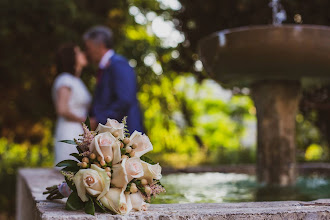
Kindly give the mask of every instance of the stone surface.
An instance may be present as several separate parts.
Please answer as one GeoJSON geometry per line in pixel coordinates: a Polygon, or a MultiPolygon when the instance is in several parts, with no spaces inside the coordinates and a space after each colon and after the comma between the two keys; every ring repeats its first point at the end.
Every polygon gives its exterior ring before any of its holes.
{"type": "Polygon", "coordinates": [[[85,214],[81,211],[67,211],[64,209],[65,205],[65,200],[47,201],[46,196],[42,195],[45,187],[59,183],[64,179],[57,171],[50,169],[20,169],[17,187],[17,219],[42,219],[46,220],[65,219],[102,219],[145,219],[147,220],[160,219],[168,220],[173,219],[234,219],[330,219],[330,199],[319,200],[311,202],[299,202],[295,201],[277,202],[259,202],[243,203],[201,204],[169,204],[151,205],[148,211],[142,212],[132,212],[128,215],[124,216],[97,213],[95,216],[85,214]]]}

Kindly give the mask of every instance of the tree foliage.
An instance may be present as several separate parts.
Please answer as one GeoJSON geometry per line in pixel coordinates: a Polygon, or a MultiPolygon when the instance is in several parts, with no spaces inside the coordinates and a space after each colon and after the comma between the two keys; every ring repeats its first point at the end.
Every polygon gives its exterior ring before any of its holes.
{"type": "MultiPolygon", "coordinates": [[[[3,135],[10,136],[14,134],[17,141],[21,141],[27,138],[31,140],[39,141],[42,137],[42,131],[33,131],[36,129],[25,129],[39,123],[44,123],[45,119],[54,119],[54,109],[52,103],[51,88],[56,72],[54,65],[56,51],[60,44],[67,42],[74,42],[81,43],[81,36],[84,31],[91,26],[97,24],[111,24],[119,26],[125,22],[124,18],[117,19],[117,14],[113,15],[110,11],[120,7],[123,11],[127,6],[124,1],[103,1],[101,5],[99,2],[86,0],[72,1],[61,0],[55,1],[50,0],[46,1],[36,0],[12,0],[14,1],[0,1],[0,17],[1,21],[0,42],[1,51],[0,68],[1,73],[0,77],[1,83],[0,87],[1,101],[1,106],[0,127],[3,135]],[[111,16],[115,17],[113,20],[111,16]]],[[[118,26],[115,30],[120,31],[118,26]]]]}
{"type": "MultiPolygon", "coordinates": [[[[53,129],[48,124],[54,125],[55,113],[51,95],[51,87],[56,74],[54,63],[55,53],[60,44],[70,41],[82,45],[81,37],[85,30],[94,25],[100,24],[110,26],[115,33],[115,50],[126,57],[135,68],[140,91],[138,95],[144,112],[146,129],[159,152],[190,154],[202,152],[206,155],[222,146],[226,148],[236,148],[240,146],[240,140],[244,134],[245,121],[247,117],[254,119],[253,103],[245,96],[234,97],[228,103],[215,96],[201,96],[200,93],[207,93],[210,83],[201,81],[208,75],[196,67],[198,40],[211,33],[223,29],[247,25],[271,24],[271,11],[267,0],[193,0],[180,0],[175,8],[165,2],[171,1],[151,0],[146,1],[136,0],[93,1],[83,0],[5,0],[0,2],[0,39],[1,55],[0,59],[1,101],[0,130],[2,135],[16,142],[30,141],[32,143],[40,143],[45,135],[45,127],[53,129]],[[158,18],[170,23],[184,34],[183,42],[168,43],[165,38],[154,33],[153,26],[158,18]],[[247,104],[241,105],[242,100],[248,100],[247,104]],[[148,65],[147,59],[154,61],[148,65]]],[[[326,25],[329,21],[329,3],[323,0],[313,1],[282,0],[288,15],[287,23],[293,23],[293,16],[298,13],[302,15],[303,22],[326,25]]],[[[83,72],[83,79],[92,91],[95,81],[93,77],[96,68],[91,66],[83,72]]]]}

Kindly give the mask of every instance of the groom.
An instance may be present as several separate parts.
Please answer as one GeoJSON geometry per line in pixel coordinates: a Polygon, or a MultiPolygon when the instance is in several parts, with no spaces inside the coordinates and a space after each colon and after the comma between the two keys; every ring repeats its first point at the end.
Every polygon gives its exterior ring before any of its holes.
{"type": "Polygon", "coordinates": [[[136,97],[137,89],[136,77],[133,69],[129,65],[125,58],[115,53],[113,49],[113,35],[111,30],[104,26],[97,26],[89,29],[83,36],[87,54],[91,62],[98,65],[97,82],[92,107],[90,113],[90,120],[92,129],[95,129],[98,123],[106,124],[107,118],[115,119],[120,122],[127,115],[127,123],[128,129],[131,133],[135,130],[143,132],[142,119],[138,101],[136,97]]]}

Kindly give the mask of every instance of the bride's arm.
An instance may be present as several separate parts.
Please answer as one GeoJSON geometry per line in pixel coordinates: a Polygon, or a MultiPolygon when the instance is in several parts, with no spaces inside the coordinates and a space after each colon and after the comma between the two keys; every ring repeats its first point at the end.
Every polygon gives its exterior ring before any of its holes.
{"type": "Polygon", "coordinates": [[[69,106],[69,100],[71,96],[71,90],[69,87],[63,86],[57,90],[57,91],[56,110],[57,114],[64,117],[68,120],[71,121],[80,122],[84,122],[85,120],[84,118],[80,117],[77,116],[70,111],[69,106]]]}

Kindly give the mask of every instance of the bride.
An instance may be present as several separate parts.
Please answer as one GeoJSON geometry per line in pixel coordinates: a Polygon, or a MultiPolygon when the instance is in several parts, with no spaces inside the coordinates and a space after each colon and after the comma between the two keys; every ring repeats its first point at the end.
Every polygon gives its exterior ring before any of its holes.
{"type": "Polygon", "coordinates": [[[91,101],[91,96],[84,83],[80,78],[82,69],[87,65],[87,61],[85,55],[78,46],[71,44],[67,44],[60,47],[57,56],[57,69],[58,75],[54,82],[52,90],[52,95],[56,110],[57,116],[57,120],[55,134],[55,164],[63,160],[72,159],[68,154],[76,152],[76,147],[59,141],[64,140],[71,140],[75,138],[78,139],[79,135],[83,133],[82,124],[86,119],[91,101]]]}

